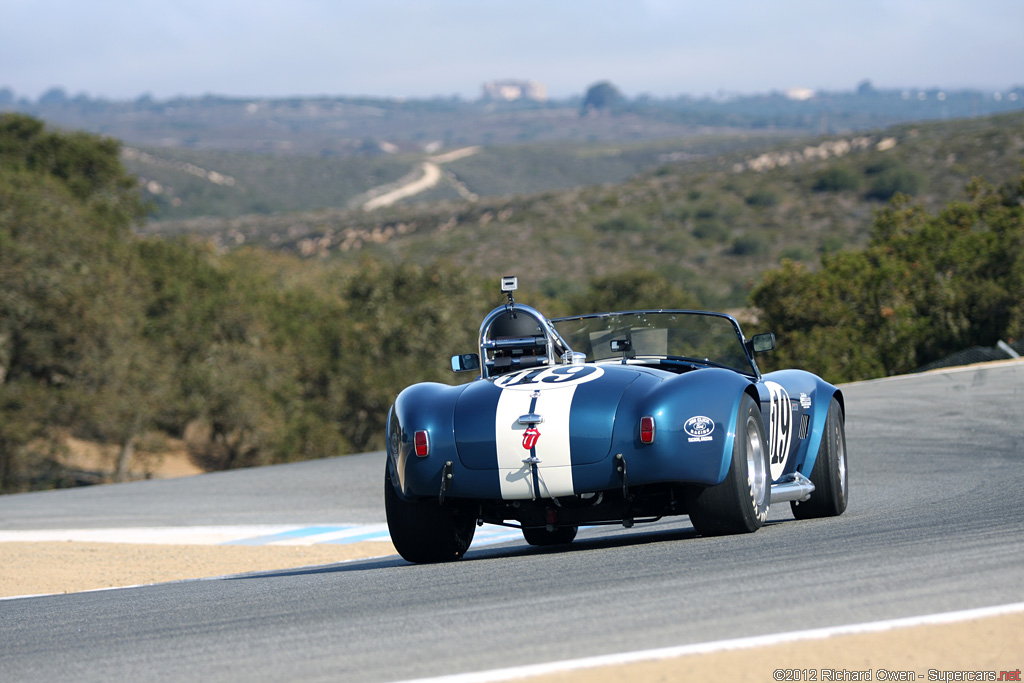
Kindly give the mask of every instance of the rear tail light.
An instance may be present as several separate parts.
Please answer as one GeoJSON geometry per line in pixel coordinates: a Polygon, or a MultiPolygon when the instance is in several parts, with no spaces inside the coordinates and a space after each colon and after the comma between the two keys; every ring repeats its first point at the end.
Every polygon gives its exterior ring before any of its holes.
{"type": "Polygon", "coordinates": [[[650,416],[643,416],[640,421],[640,442],[646,444],[650,444],[654,442],[656,432],[654,418],[650,416]]]}
{"type": "Polygon", "coordinates": [[[425,457],[429,455],[429,441],[428,432],[424,430],[415,431],[414,440],[415,454],[419,457],[425,457]]]}

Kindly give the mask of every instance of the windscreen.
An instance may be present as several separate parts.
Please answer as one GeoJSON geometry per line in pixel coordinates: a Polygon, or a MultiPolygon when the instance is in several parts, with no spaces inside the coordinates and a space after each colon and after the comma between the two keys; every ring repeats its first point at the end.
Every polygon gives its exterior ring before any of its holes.
{"type": "Polygon", "coordinates": [[[746,374],[756,374],[744,348],[740,330],[732,318],[711,313],[667,311],[602,314],[556,319],[550,321],[574,351],[585,353],[588,361],[622,358],[672,358],[699,361],[727,367],[746,374]]]}

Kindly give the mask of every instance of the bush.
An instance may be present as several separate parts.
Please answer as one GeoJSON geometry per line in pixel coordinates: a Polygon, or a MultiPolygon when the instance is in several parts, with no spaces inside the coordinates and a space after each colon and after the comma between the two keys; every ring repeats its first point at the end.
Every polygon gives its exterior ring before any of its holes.
{"type": "Polygon", "coordinates": [[[896,169],[900,167],[900,163],[897,159],[890,156],[883,156],[868,164],[865,168],[865,173],[870,176],[877,175],[896,169]]]}
{"type": "Polygon", "coordinates": [[[753,192],[745,197],[745,201],[748,206],[762,208],[766,208],[776,206],[780,203],[781,199],[778,193],[772,190],[765,188],[761,188],[753,192]]]}
{"type": "Polygon", "coordinates": [[[809,248],[797,246],[785,249],[780,255],[780,259],[786,259],[797,262],[807,262],[812,260],[815,258],[815,254],[809,248]]]}
{"type": "Polygon", "coordinates": [[[595,225],[595,229],[602,232],[619,233],[631,233],[644,232],[651,229],[650,223],[643,217],[634,213],[626,213],[600,222],[595,225]]]}
{"type": "Polygon", "coordinates": [[[716,218],[699,219],[693,232],[694,236],[700,239],[705,239],[717,242],[723,242],[728,239],[729,231],[724,222],[716,218]]]}
{"type": "Polygon", "coordinates": [[[812,187],[815,192],[832,192],[855,191],[859,189],[862,183],[862,176],[852,168],[845,166],[833,166],[819,173],[812,187]]]}
{"type": "Polygon", "coordinates": [[[730,251],[733,254],[739,256],[752,256],[761,255],[767,252],[769,244],[768,239],[763,235],[752,233],[747,233],[736,238],[733,242],[730,251]]]}
{"type": "Polygon", "coordinates": [[[898,194],[913,196],[919,194],[924,185],[924,177],[919,173],[904,167],[896,167],[879,173],[872,182],[870,188],[865,195],[866,198],[881,201],[888,201],[898,194]]]}

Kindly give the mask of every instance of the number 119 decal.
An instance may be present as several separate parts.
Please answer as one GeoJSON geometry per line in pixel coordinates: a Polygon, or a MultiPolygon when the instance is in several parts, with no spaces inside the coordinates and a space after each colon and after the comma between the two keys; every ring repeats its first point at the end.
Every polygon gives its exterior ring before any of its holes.
{"type": "Polygon", "coordinates": [[[499,377],[494,380],[494,384],[502,389],[523,390],[531,390],[573,385],[592,381],[602,376],[604,372],[602,368],[592,365],[568,365],[516,371],[499,377]]]}

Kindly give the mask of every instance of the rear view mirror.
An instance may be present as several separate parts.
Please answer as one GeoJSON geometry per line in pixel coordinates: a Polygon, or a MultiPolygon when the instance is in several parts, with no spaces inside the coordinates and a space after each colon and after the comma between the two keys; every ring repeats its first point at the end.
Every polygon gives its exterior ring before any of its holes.
{"type": "Polygon", "coordinates": [[[465,372],[477,370],[481,367],[478,354],[473,354],[464,354],[452,356],[451,361],[452,370],[456,372],[465,372]]]}
{"type": "Polygon", "coordinates": [[[776,348],[776,341],[774,333],[762,333],[754,335],[751,341],[751,346],[754,353],[758,353],[770,351],[776,348]]]}
{"type": "Polygon", "coordinates": [[[614,339],[610,341],[610,351],[618,353],[626,353],[632,351],[632,345],[629,339],[614,339]]]}

